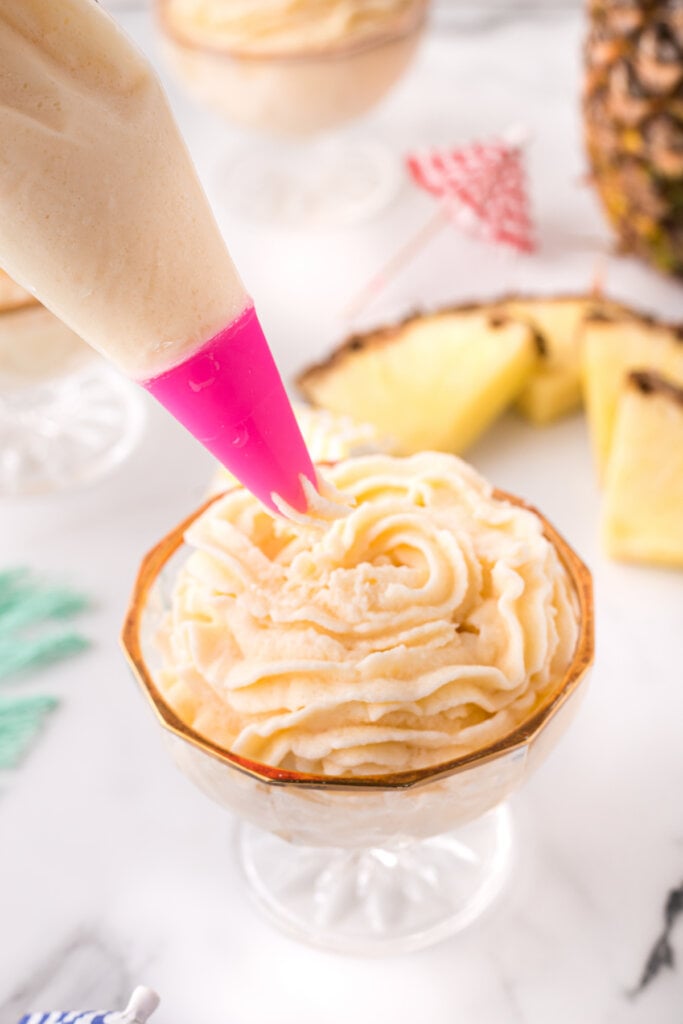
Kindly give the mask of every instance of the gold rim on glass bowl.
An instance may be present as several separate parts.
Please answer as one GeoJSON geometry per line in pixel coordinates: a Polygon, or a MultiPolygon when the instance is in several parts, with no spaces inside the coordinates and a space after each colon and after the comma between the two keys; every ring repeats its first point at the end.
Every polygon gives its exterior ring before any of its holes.
{"type": "Polygon", "coordinates": [[[214,495],[162,539],[143,559],[137,576],[122,633],[122,645],[127,659],[163,727],[198,750],[220,762],[259,781],[273,786],[294,785],[300,788],[350,790],[358,789],[397,790],[413,787],[459,773],[518,750],[534,740],[579,687],[594,659],[594,617],[591,573],[566,541],[539,511],[521,499],[496,488],[493,493],[496,498],[532,512],[541,522],[545,536],[555,548],[573,586],[579,607],[579,632],[574,656],[558,686],[554,687],[534,713],[506,736],[477,750],[451,760],[420,769],[379,775],[344,777],[309,774],[278,768],[249,760],[219,746],[182,721],[160,693],[142,651],[141,634],[142,619],[149,594],[170,559],[183,544],[185,533],[192,523],[223,495],[214,495]]]}

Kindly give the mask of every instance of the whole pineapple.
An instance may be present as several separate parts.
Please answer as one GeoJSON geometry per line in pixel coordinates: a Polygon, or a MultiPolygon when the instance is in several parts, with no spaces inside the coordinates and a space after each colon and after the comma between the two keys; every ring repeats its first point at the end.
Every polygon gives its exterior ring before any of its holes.
{"type": "Polygon", "coordinates": [[[639,254],[660,269],[683,277],[683,0],[587,0],[591,25],[586,45],[586,70],[584,109],[587,148],[595,183],[609,216],[616,227],[624,250],[639,254]]]}

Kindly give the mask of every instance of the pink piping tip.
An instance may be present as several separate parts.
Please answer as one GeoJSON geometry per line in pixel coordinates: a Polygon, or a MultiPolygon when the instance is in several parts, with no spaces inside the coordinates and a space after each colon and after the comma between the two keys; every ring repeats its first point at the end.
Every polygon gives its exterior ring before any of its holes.
{"type": "Polygon", "coordinates": [[[250,491],[273,511],[279,511],[273,502],[273,494],[298,511],[306,511],[307,503],[301,480],[302,475],[316,485],[316,474],[278,371],[254,309],[251,305],[234,321],[183,362],[169,370],[140,383],[179,421],[250,491]]]}

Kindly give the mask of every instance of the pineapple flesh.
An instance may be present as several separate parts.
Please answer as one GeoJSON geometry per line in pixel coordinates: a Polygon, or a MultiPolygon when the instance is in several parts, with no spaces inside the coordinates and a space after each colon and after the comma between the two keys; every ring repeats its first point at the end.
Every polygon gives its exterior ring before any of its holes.
{"type": "Polygon", "coordinates": [[[582,400],[580,344],[580,327],[585,317],[596,309],[611,309],[615,306],[598,297],[584,296],[537,298],[510,298],[502,301],[498,308],[509,316],[527,321],[539,337],[541,355],[515,403],[518,411],[534,424],[545,425],[580,408],[582,400]]]}
{"type": "Polygon", "coordinates": [[[587,318],[582,327],[582,352],[584,397],[596,463],[600,477],[604,477],[612,441],[619,400],[625,379],[629,372],[642,369],[650,369],[664,374],[677,384],[683,386],[683,329],[634,314],[625,313],[621,315],[601,313],[587,318]]]}
{"type": "Polygon", "coordinates": [[[616,559],[679,567],[683,567],[683,388],[655,372],[643,371],[629,376],[620,396],[613,441],[607,468],[602,520],[603,539],[608,553],[616,559]]]}
{"type": "Polygon", "coordinates": [[[665,272],[683,276],[683,4],[678,0],[589,0],[590,29],[585,48],[584,116],[586,145],[593,179],[607,213],[616,229],[623,248],[638,254],[665,272]]]}
{"type": "Polygon", "coordinates": [[[411,317],[400,325],[353,337],[325,363],[305,371],[298,382],[301,392],[311,403],[374,425],[382,435],[394,438],[405,454],[427,449],[463,453],[519,394],[538,358],[538,345],[530,325],[480,307],[461,307],[448,311],[411,317]]]}

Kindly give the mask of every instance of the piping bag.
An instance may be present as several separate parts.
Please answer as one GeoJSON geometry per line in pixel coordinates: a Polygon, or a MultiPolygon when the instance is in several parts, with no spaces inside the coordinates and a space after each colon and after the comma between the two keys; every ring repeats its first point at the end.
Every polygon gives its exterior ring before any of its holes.
{"type": "Polygon", "coordinates": [[[111,17],[92,0],[0,0],[0,265],[79,335],[153,395],[262,502],[274,510],[274,495],[301,512],[307,507],[303,478],[316,485],[315,472],[255,311],[229,255],[155,73],[111,17]]]}

